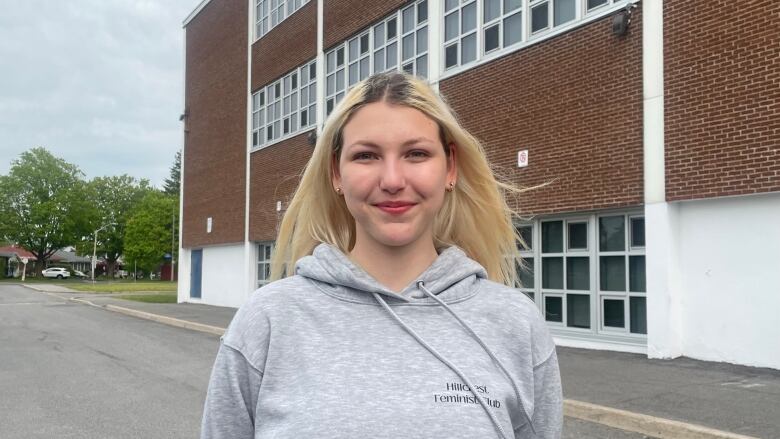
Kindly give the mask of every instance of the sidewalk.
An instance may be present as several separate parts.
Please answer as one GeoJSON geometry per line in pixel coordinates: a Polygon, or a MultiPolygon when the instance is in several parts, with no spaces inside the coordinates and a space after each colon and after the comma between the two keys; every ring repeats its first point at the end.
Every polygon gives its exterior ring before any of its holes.
{"type": "MultiPolygon", "coordinates": [[[[670,360],[650,360],[642,355],[558,347],[558,353],[566,402],[567,416],[656,437],[737,438],[743,437],[780,438],[780,371],[693,360],[686,358],[670,360]],[[694,426],[702,426],[713,430],[697,430],[694,426]]],[[[108,295],[57,291],[57,295],[137,316],[192,329],[201,330],[186,323],[194,323],[210,328],[226,328],[236,309],[197,304],[154,304],[119,299],[108,295]]]]}

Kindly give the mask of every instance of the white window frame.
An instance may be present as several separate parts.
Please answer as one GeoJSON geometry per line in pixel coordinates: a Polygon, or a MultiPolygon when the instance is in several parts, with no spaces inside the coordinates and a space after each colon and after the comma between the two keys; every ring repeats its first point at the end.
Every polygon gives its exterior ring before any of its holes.
{"type": "Polygon", "coordinates": [[[255,41],[260,39],[287,18],[304,6],[310,0],[255,0],[253,9],[255,21],[254,36],[255,41]]]}
{"type": "Polygon", "coordinates": [[[256,266],[256,288],[260,288],[270,282],[270,265],[273,254],[275,243],[270,241],[268,242],[258,242],[256,246],[257,251],[256,266]],[[270,249],[270,258],[265,257],[266,249],[270,249]],[[264,270],[267,266],[269,271],[264,270]],[[267,272],[269,276],[265,276],[267,272]]]}
{"type": "Polygon", "coordinates": [[[325,113],[326,117],[338,104],[349,89],[362,79],[379,72],[375,68],[376,64],[375,57],[380,52],[386,57],[386,49],[395,43],[396,57],[395,64],[392,69],[387,68],[387,57],[385,61],[385,68],[381,71],[402,70],[404,65],[410,65],[409,61],[403,59],[403,38],[411,36],[413,42],[414,54],[411,58],[412,74],[419,74],[418,62],[424,62],[426,78],[430,71],[429,46],[430,39],[428,35],[430,18],[430,10],[428,6],[428,0],[418,0],[401,8],[328,50],[325,56],[325,113]],[[414,27],[404,33],[403,12],[413,8],[414,27]],[[390,42],[386,38],[387,24],[394,20],[396,24],[396,35],[390,42]],[[385,40],[383,44],[375,44],[376,29],[383,26],[385,30],[385,40]],[[424,50],[417,51],[418,36],[425,32],[426,45],[424,50]],[[426,9],[426,20],[418,22],[418,11],[421,7],[426,9]],[[361,38],[368,38],[368,52],[361,52],[361,38]],[[357,45],[357,58],[350,57],[350,45],[357,45]],[[361,69],[361,64],[364,60],[367,64],[367,73],[361,69]],[[341,53],[343,62],[339,64],[339,53],[341,53]]]}
{"type": "Polygon", "coordinates": [[[255,151],[282,141],[316,127],[316,93],[317,81],[310,76],[312,72],[316,74],[316,61],[310,61],[256,91],[252,96],[252,127],[251,150],[255,151]],[[305,112],[307,117],[306,125],[301,123],[301,116],[305,112]],[[288,125],[288,132],[284,133],[284,125],[286,121],[288,125]],[[306,93],[301,92],[306,88],[306,93]],[[269,139],[269,127],[271,136],[269,139]],[[296,86],[292,87],[294,81],[296,86]]]}
{"type": "Polygon", "coordinates": [[[485,0],[445,0],[442,5],[442,13],[440,17],[440,53],[439,60],[441,79],[445,79],[467,70],[523,48],[555,36],[594,20],[598,19],[626,6],[637,2],[640,0],[608,0],[603,4],[587,9],[587,0],[575,0],[575,18],[558,25],[554,25],[554,14],[555,0],[520,0],[521,8],[510,11],[504,10],[504,0],[500,1],[500,15],[483,24],[485,0]],[[466,63],[462,63],[462,40],[472,35],[474,30],[462,32],[462,9],[476,1],[477,22],[476,31],[476,58],[466,63]],[[518,13],[521,13],[522,33],[521,40],[506,46],[504,40],[504,20],[518,13]],[[532,20],[531,9],[548,2],[548,28],[531,33],[532,20]],[[484,43],[485,31],[499,23],[499,48],[485,51],[484,43]],[[459,15],[458,26],[458,35],[446,40],[446,17],[457,10],[459,15]],[[457,55],[457,64],[447,67],[447,47],[458,44],[457,55]],[[449,1],[456,2],[457,6],[453,9],[445,10],[449,1]]]}

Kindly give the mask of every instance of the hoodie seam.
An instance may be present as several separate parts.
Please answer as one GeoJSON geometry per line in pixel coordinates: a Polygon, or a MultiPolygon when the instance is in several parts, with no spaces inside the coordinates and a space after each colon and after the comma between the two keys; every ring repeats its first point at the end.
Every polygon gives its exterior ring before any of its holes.
{"type": "MultiPolygon", "coordinates": [[[[320,291],[328,296],[340,301],[371,306],[382,306],[375,302],[366,302],[342,297],[332,293],[324,289],[316,282],[309,278],[304,278],[320,291]]],[[[467,295],[451,301],[450,302],[444,301],[448,304],[459,303],[470,299],[477,295],[480,291],[482,282],[476,282],[477,285],[474,288],[472,292],[467,295]]],[[[432,302],[418,303],[411,302],[388,304],[390,306],[440,306],[436,301],[430,301],[432,302]]]]}
{"type": "Polygon", "coordinates": [[[264,376],[264,372],[260,368],[256,367],[243,351],[242,349],[232,345],[232,344],[222,340],[222,344],[226,347],[239,354],[254,371],[259,374],[261,378],[264,376]]]}

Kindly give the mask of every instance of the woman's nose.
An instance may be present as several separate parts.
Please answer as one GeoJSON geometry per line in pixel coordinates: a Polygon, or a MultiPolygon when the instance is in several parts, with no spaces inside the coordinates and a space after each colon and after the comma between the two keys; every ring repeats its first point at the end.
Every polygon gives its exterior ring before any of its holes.
{"type": "Polygon", "coordinates": [[[402,164],[397,160],[388,160],[384,162],[381,171],[382,175],[380,177],[380,189],[391,193],[395,193],[401,190],[405,187],[405,178],[402,164]]]}

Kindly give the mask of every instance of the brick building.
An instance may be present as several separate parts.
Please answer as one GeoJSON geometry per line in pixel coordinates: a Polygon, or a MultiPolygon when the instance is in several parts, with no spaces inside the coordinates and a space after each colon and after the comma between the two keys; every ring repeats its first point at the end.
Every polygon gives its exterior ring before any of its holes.
{"type": "Polygon", "coordinates": [[[776,21],[780,8],[776,1],[668,0],[203,0],[185,21],[185,77],[180,300],[238,307],[266,278],[276,227],[311,151],[310,138],[353,83],[375,72],[402,69],[425,78],[449,101],[464,125],[483,142],[497,173],[523,186],[545,185],[510,201],[525,214],[517,225],[531,247],[523,252],[530,269],[522,273],[525,293],[535,300],[560,345],[639,352],[658,359],[680,356],[780,368],[780,352],[775,321],[780,304],[780,38],[776,21]]]}

